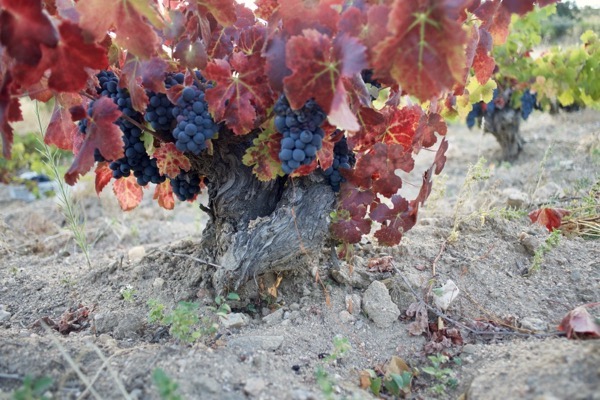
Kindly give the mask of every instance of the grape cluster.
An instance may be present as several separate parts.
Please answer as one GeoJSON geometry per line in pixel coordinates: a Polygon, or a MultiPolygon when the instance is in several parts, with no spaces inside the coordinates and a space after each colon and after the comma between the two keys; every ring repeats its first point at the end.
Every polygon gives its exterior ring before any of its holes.
{"type": "Polygon", "coordinates": [[[176,140],[176,145],[177,149],[183,152],[188,151],[196,155],[206,148],[206,140],[211,139],[217,134],[219,128],[210,115],[208,111],[208,106],[204,98],[204,91],[193,84],[184,88],[182,94],[177,103],[172,110],[172,115],[176,118],[177,124],[173,131],[173,135],[176,140]]]}
{"type": "Polygon", "coordinates": [[[521,99],[521,115],[524,120],[527,120],[529,116],[535,107],[537,102],[537,94],[533,93],[532,94],[529,89],[522,94],[521,99]]]}
{"type": "MultiPolygon", "coordinates": [[[[137,183],[141,186],[145,186],[149,183],[159,184],[165,181],[166,177],[160,174],[157,165],[156,159],[151,159],[147,153],[142,138],[142,130],[130,121],[124,118],[120,118],[115,122],[123,132],[124,152],[124,157],[110,162],[110,167],[113,172],[113,178],[118,179],[129,176],[132,172],[137,179],[137,183]]],[[[111,98],[117,105],[123,114],[140,123],[142,122],[142,115],[134,110],[132,105],[131,98],[127,89],[118,87],[118,78],[112,71],[101,71],[97,76],[101,86],[97,90],[98,94],[111,98]]]]}
{"type": "Polygon", "coordinates": [[[284,173],[290,174],[302,165],[307,165],[311,163],[315,160],[317,151],[321,149],[324,132],[320,127],[326,119],[326,115],[318,104],[312,99],[307,101],[301,109],[297,110],[292,110],[287,99],[282,95],[275,104],[274,111],[276,115],[274,121],[276,130],[283,134],[279,156],[284,173]]]}
{"type": "Polygon", "coordinates": [[[466,118],[466,122],[469,129],[471,129],[475,124],[477,119],[481,117],[483,114],[482,104],[480,102],[472,104],[472,109],[469,113],[466,118]]]}
{"type": "Polygon", "coordinates": [[[174,193],[180,201],[185,201],[194,199],[196,195],[200,192],[200,182],[201,180],[199,174],[191,171],[189,172],[181,171],[175,179],[171,179],[170,183],[174,193]]]}
{"type": "MultiPolygon", "coordinates": [[[[175,118],[172,112],[174,105],[171,103],[166,94],[148,91],[149,103],[146,110],[145,120],[150,123],[153,129],[158,130],[170,131],[175,118]]],[[[184,74],[180,73],[175,74],[168,74],[165,80],[165,85],[167,89],[178,84],[183,84],[184,80],[184,74]]]]}
{"type": "Polygon", "coordinates": [[[346,137],[341,137],[343,138],[334,145],[334,160],[332,166],[324,170],[324,174],[327,178],[334,192],[339,192],[341,183],[345,182],[345,178],[340,173],[340,169],[350,169],[352,164],[354,163],[354,156],[348,147],[346,137]]]}

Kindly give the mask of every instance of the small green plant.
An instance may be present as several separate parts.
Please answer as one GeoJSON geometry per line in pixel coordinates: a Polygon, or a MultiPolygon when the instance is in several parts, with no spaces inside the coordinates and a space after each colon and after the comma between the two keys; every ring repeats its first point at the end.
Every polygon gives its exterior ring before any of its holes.
{"type": "Polygon", "coordinates": [[[43,394],[53,385],[53,381],[50,377],[46,377],[34,378],[30,376],[26,376],[23,381],[21,387],[15,391],[12,395],[12,400],[44,400],[51,399],[43,394]]]}
{"type": "Polygon", "coordinates": [[[324,364],[326,364],[337,360],[345,355],[351,348],[351,346],[347,338],[336,336],[333,340],[333,351],[327,356],[323,358],[323,365],[318,366],[315,370],[315,378],[325,398],[329,400],[334,398],[334,389],[335,381],[324,368],[324,364]]]}
{"type": "Polygon", "coordinates": [[[554,229],[542,244],[535,250],[533,259],[531,267],[529,268],[528,275],[530,275],[540,269],[545,256],[549,252],[556,247],[560,243],[561,231],[556,229],[554,229]]]}
{"type": "Polygon", "coordinates": [[[166,373],[161,368],[157,368],[153,371],[152,376],[154,383],[157,387],[161,399],[166,400],[182,400],[182,396],[178,392],[178,384],[166,375],[166,373]]]}
{"type": "MultiPolygon", "coordinates": [[[[433,377],[436,383],[429,389],[436,394],[440,395],[446,392],[448,388],[454,388],[458,385],[458,381],[455,377],[455,375],[451,368],[443,367],[444,364],[448,363],[449,357],[442,354],[438,354],[427,357],[431,361],[431,366],[423,367],[422,371],[433,377]]],[[[461,359],[456,359],[458,360],[454,363],[460,365],[461,359]]]]}
{"type": "Polygon", "coordinates": [[[128,302],[132,302],[134,301],[134,297],[136,294],[136,292],[131,285],[127,285],[126,287],[121,288],[120,293],[124,300],[128,302]]]}
{"type": "Polygon", "coordinates": [[[220,295],[215,298],[215,302],[218,307],[213,307],[209,308],[214,311],[217,316],[224,317],[232,311],[230,306],[226,301],[238,301],[241,299],[237,293],[232,292],[225,296],[220,295]]]}
{"type": "Polygon", "coordinates": [[[458,231],[461,224],[470,218],[466,217],[460,215],[468,199],[472,197],[473,187],[476,183],[488,180],[490,176],[490,169],[485,167],[487,161],[484,157],[480,157],[477,163],[469,166],[465,180],[459,193],[455,208],[453,217],[454,221],[452,230],[448,238],[451,243],[457,240],[459,235],[458,231]]]}
{"type": "Polygon", "coordinates": [[[67,222],[68,229],[70,230],[77,245],[81,250],[85,257],[87,265],[91,268],[91,260],[89,254],[89,248],[85,232],[85,221],[81,216],[79,208],[75,204],[63,178],[63,174],[59,169],[59,164],[60,156],[59,152],[51,149],[44,141],[44,133],[39,111],[39,105],[36,100],[36,115],[39,128],[39,135],[38,139],[40,148],[39,152],[43,157],[45,164],[50,171],[53,178],[58,183],[58,191],[57,196],[60,208],[67,222]]]}
{"type": "Polygon", "coordinates": [[[158,323],[165,326],[169,326],[169,331],[170,335],[181,342],[192,343],[203,336],[210,336],[217,332],[218,326],[210,317],[199,318],[199,307],[198,303],[192,302],[179,302],[175,309],[171,313],[166,313],[164,304],[152,299],[147,302],[150,309],[148,318],[150,323],[158,323]]]}

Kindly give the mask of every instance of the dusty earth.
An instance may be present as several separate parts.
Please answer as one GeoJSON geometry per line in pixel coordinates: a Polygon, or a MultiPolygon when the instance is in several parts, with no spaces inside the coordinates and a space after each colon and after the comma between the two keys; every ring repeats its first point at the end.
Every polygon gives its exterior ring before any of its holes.
{"type": "MultiPolygon", "coordinates": [[[[358,246],[351,264],[334,260],[328,247],[311,270],[282,275],[274,298],[277,276],[259,277],[238,293],[242,301],[229,301],[234,313],[228,321],[221,321],[216,335],[205,335],[190,345],[174,338],[166,327],[149,322],[149,299],[157,299],[169,313],[180,300],[198,302],[202,328],[216,321],[208,267],[194,258],[206,216],[196,205],[178,203],[174,212],[161,211],[147,196],[141,208],[122,214],[108,189],[98,200],[88,179],[72,192],[84,210],[92,267],[87,266],[52,198],[26,203],[10,200],[6,186],[0,189],[0,398],[11,398],[26,376],[53,378],[45,396],[57,399],[103,398],[159,399],[160,393],[151,373],[159,368],[178,386],[176,393],[187,399],[367,399],[376,397],[360,387],[360,372],[369,369],[380,372],[393,355],[405,360],[414,375],[408,398],[529,399],[600,399],[600,340],[569,340],[556,332],[562,317],[578,305],[600,301],[600,242],[579,236],[561,237],[558,245],[544,254],[540,269],[527,275],[535,253],[549,235],[545,228],[530,223],[525,213],[545,203],[574,208],[600,179],[600,112],[587,111],[551,117],[537,114],[521,126],[527,142],[523,155],[512,165],[498,163],[499,149],[492,136],[452,125],[449,134],[450,146],[446,168],[417,224],[396,248],[382,248],[367,239],[358,246]],[[441,287],[450,278],[461,292],[446,311],[445,336],[435,330],[438,320],[429,287],[441,287]],[[415,295],[432,306],[427,317],[433,329],[416,337],[409,332],[419,328],[405,312],[420,303],[415,295]],[[442,366],[457,384],[429,376],[422,368],[433,365],[427,356],[442,353],[451,359],[442,366]],[[487,160],[465,183],[468,166],[484,156],[487,160]],[[45,330],[40,321],[60,323],[66,334],[45,330]],[[508,203],[521,208],[521,212],[503,212],[508,203]],[[380,271],[369,272],[369,263],[381,262],[380,271]],[[328,376],[318,382],[315,373],[320,367],[328,376]],[[77,310],[69,326],[65,311],[77,310]],[[339,355],[344,339],[351,348],[339,355]]],[[[387,391],[381,398],[393,398],[387,391]]]]}

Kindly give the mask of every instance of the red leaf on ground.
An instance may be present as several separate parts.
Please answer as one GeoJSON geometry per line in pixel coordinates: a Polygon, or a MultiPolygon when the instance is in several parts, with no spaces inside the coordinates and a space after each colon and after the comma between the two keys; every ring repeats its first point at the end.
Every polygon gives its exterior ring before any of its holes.
{"type": "Polygon", "coordinates": [[[132,53],[143,58],[149,58],[154,54],[159,44],[159,39],[153,28],[147,21],[151,22],[158,27],[160,20],[156,12],[149,2],[125,0],[86,0],[77,2],[76,8],[80,15],[80,26],[85,30],[91,33],[97,41],[103,40],[110,28],[114,26],[116,35],[115,42],[132,53]]]}
{"type": "Polygon", "coordinates": [[[94,165],[94,150],[97,148],[106,159],[115,160],[123,157],[123,146],[122,133],[118,126],[114,123],[121,115],[117,105],[110,99],[106,97],[100,97],[93,105],[84,140],[71,166],[65,175],[65,181],[70,185],[74,185],[78,179],[79,175],[85,174],[94,165]]]}
{"type": "Polygon", "coordinates": [[[600,338],[600,326],[586,308],[594,307],[600,305],[600,303],[591,303],[589,304],[583,305],[576,308],[567,313],[559,325],[558,330],[566,332],[567,338],[576,338],[580,335],[589,338],[600,338]]]}
{"type": "Polygon", "coordinates": [[[168,65],[163,59],[157,57],[153,57],[147,60],[141,60],[133,54],[128,54],[124,65],[122,69],[119,85],[127,88],[130,94],[133,108],[140,112],[144,112],[149,100],[145,90],[164,93],[166,90],[164,82],[165,75],[168,65]]]}
{"type": "Polygon", "coordinates": [[[253,146],[248,148],[242,160],[245,165],[253,168],[253,172],[258,179],[262,181],[268,181],[284,175],[281,166],[281,162],[278,155],[281,147],[280,143],[282,136],[271,127],[269,129],[265,129],[257,138],[253,140],[253,146]]]}
{"type": "Polygon", "coordinates": [[[293,109],[300,109],[308,99],[314,98],[327,114],[348,108],[348,101],[342,81],[342,77],[350,77],[366,67],[365,47],[359,43],[357,39],[345,35],[339,36],[332,42],[329,37],[314,30],[304,30],[302,36],[294,36],[287,42],[286,51],[286,65],[293,71],[292,75],[285,77],[284,82],[285,93],[293,109]]]}
{"type": "Polygon", "coordinates": [[[373,258],[368,261],[368,268],[369,272],[391,272],[395,269],[393,264],[394,260],[392,256],[384,256],[382,257],[373,258]]]}
{"type": "Polygon", "coordinates": [[[248,56],[239,52],[233,54],[230,59],[231,64],[224,60],[215,60],[207,65],[205,72],[206,78],[216,82],[215,87],[206,90],[206,99],[209,105],[209,109],[213,115],[216,121],[225,121],[226,125],[237,135],[243,135],[248,133],[256,127],[257,120],[265,115],[267,109],[274,104],[274,96],[267,82],[267,78],[264,74],[264,60],[259,54],[248,56]]]}
{"type": "MultiPolygon", "coordinates": [[[[82,98],[79,94],[63,93],[58,93],[55,97],[55,103],[53,112],[44,138],[44,142],[49,145],[53,145],[64,150],[73,150],[74,142],[74,137],[78,129],[72,118],[71,108],[82,103],[82,98]]],[[[86,109],[82,108],[84,113],[86,109]]]]}
{"type": "Polygon", "coordinates": [[[0,15],[0,44],[5,46],[8,54],[20,63],[30,66],[34,66],[38,64],[42,57],[41,44],[50,47],[55,47],[58,42],[58,33],[47,14],[42,9],[42,2],[38,0],[3,0],[0,15]]]}
{"type": "Polygon", "coordinates": [[[191,167],[190,160],[181,152],[177,149],[174,143],[163,143],[153,153],[152,157],[156,158],[159,171],[161,175],[165,175],[171,178],[175,178],[182,170],[189,171],[191,167]]]}
{"type": "Polygon", "coordinates": [[[143,197],[143,192],[142,187],[138,185],[135,177],[132,173],[128,178],[124,177],[114,181],[113,184],[113,191],[118,201],[120,206],[123,211],[129,211],[137,207],[140,203],[143,197]]]}
{"type": "Polygon", "coordinates": [[[423,100],[427,100],[440,94],[443,90],[451,88],[457,83],[461,83],[465,64],[465,47],[467,37],[458,20],[469,0],[433,0],[429,1],[395,1],[392,6],[387,27],[391,34],[374,48],[374,62],[376,76],[398,83],[407,92],[423,100]]]}
{"type": "Polygon", "coordinates": [[[158,205],[168,210],[174,209],[175,204],[173,192],[171,185],[168,179],[164,181],[164,182],[156,186],[155,192],[153,196],[153,199],[158,201],[158,205]]]}
{"type": "Polygon", "coordinates": [[[102,162],[98,163],[95,171],[95,189],[98,196],[106,186],[111,180],[113,178],[113,174],[108,162],[102,162]]]}
{"type": "Polygon", "coordinates": [[[537,223],[544,226],[551,232],[555,229],[559,228],[561,224],[563,217],[569,215],[570,211],[564,209],[558,208],[540,208],[542,209],[535,210],[529,213],[529,217],[532,223],[537,223]]]}

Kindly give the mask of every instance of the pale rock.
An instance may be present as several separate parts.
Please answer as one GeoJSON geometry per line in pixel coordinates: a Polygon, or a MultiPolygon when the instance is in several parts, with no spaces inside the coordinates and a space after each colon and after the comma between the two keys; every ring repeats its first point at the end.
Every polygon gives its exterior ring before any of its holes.
{"type": "Polygon", "coordinates": [[[262,321],[268,325],[274,325],[282,321],[284,312],[283,308],[279,308],[279,309],[262,318],[262,321]]]}
{"type": "Polygon", "coordinates": [[[246,314],[240,313],[231,313],[227,315],[219,317],[220,322],[223,327],[227,329],[238,328],[245,326],[249,323],[250,319],[246,314]]]}
{"type": "Polygon", "coordinates": [[[144,246],[135,246],[130,249],[128,253],[128,258],[131,262],[135,262],[139,261],[145,256],[146,252],[144,246]]]}
{"type": "Polygon", "coordinates": [[[5,309],[0,309],[0,322],[3,322],[7,321],[11,318],[12,314],[10,312],[3,310],[5,309]]]}
{"type": "Polygon", "coordinates": [[[165,282],[163,278],[157,277],[153,282],[153,287],[157,289],[161,289],[164,285],[165,282]]]}
{"type": "Polygon", "coordinates": [[[277,350],[283,344],[284,338],[283,336],[242,336],[240,337],[233,338],[228,341],[228,347],[238,347],[245,351],[254,351],[258,350],[273,351],[277,350]]]}
{"type": "Polygon", "coordinates": [[[362,300],[359,294],[347,294],[345,298],[345,300],[346,310],[350,313],[355,316],[360,314],[362,310],[362,304],[361,306],[362,300]]]}
{"type": "Polygon", "coordinates": [[[344,310],[339,313],[339,316],[342,323],[347,324],[355,321],[355,317],[346,310],[344,310]]]}
{"type": "Polygon", "coordinates": [[[380,328],[386,328],[391,326],[398,318],[400,314],[400,311],[397,306],[392,300],[387,287],[381,281],[373,281],[363,295],[363,309],[371,320],[380,328]]]}
{"type": "Polygon", "coordinates": [[[526,207],[529,202],[529,198],[528,194],[519,190],[515,188],[508,188],[502,191],[506,199],[506,205],[513,208],[520,209],[526,207]]]}
{"type": "Polygon", "coordinates": [[[538,318],[532,317],[527,317],[520,320],[521,329],[522,328],[536,332],[542,332],[547,330],[548,328],[548,324],[544,321],[538,318]]]}
{"type": "Polygon", "coordinates": [[[255,377],[253,377],[248,379],[244,387],[244,391],[247,395],[251,396],[256,397],[264,390],[266,386],[266,382],[261,378],[255,377]]]}

